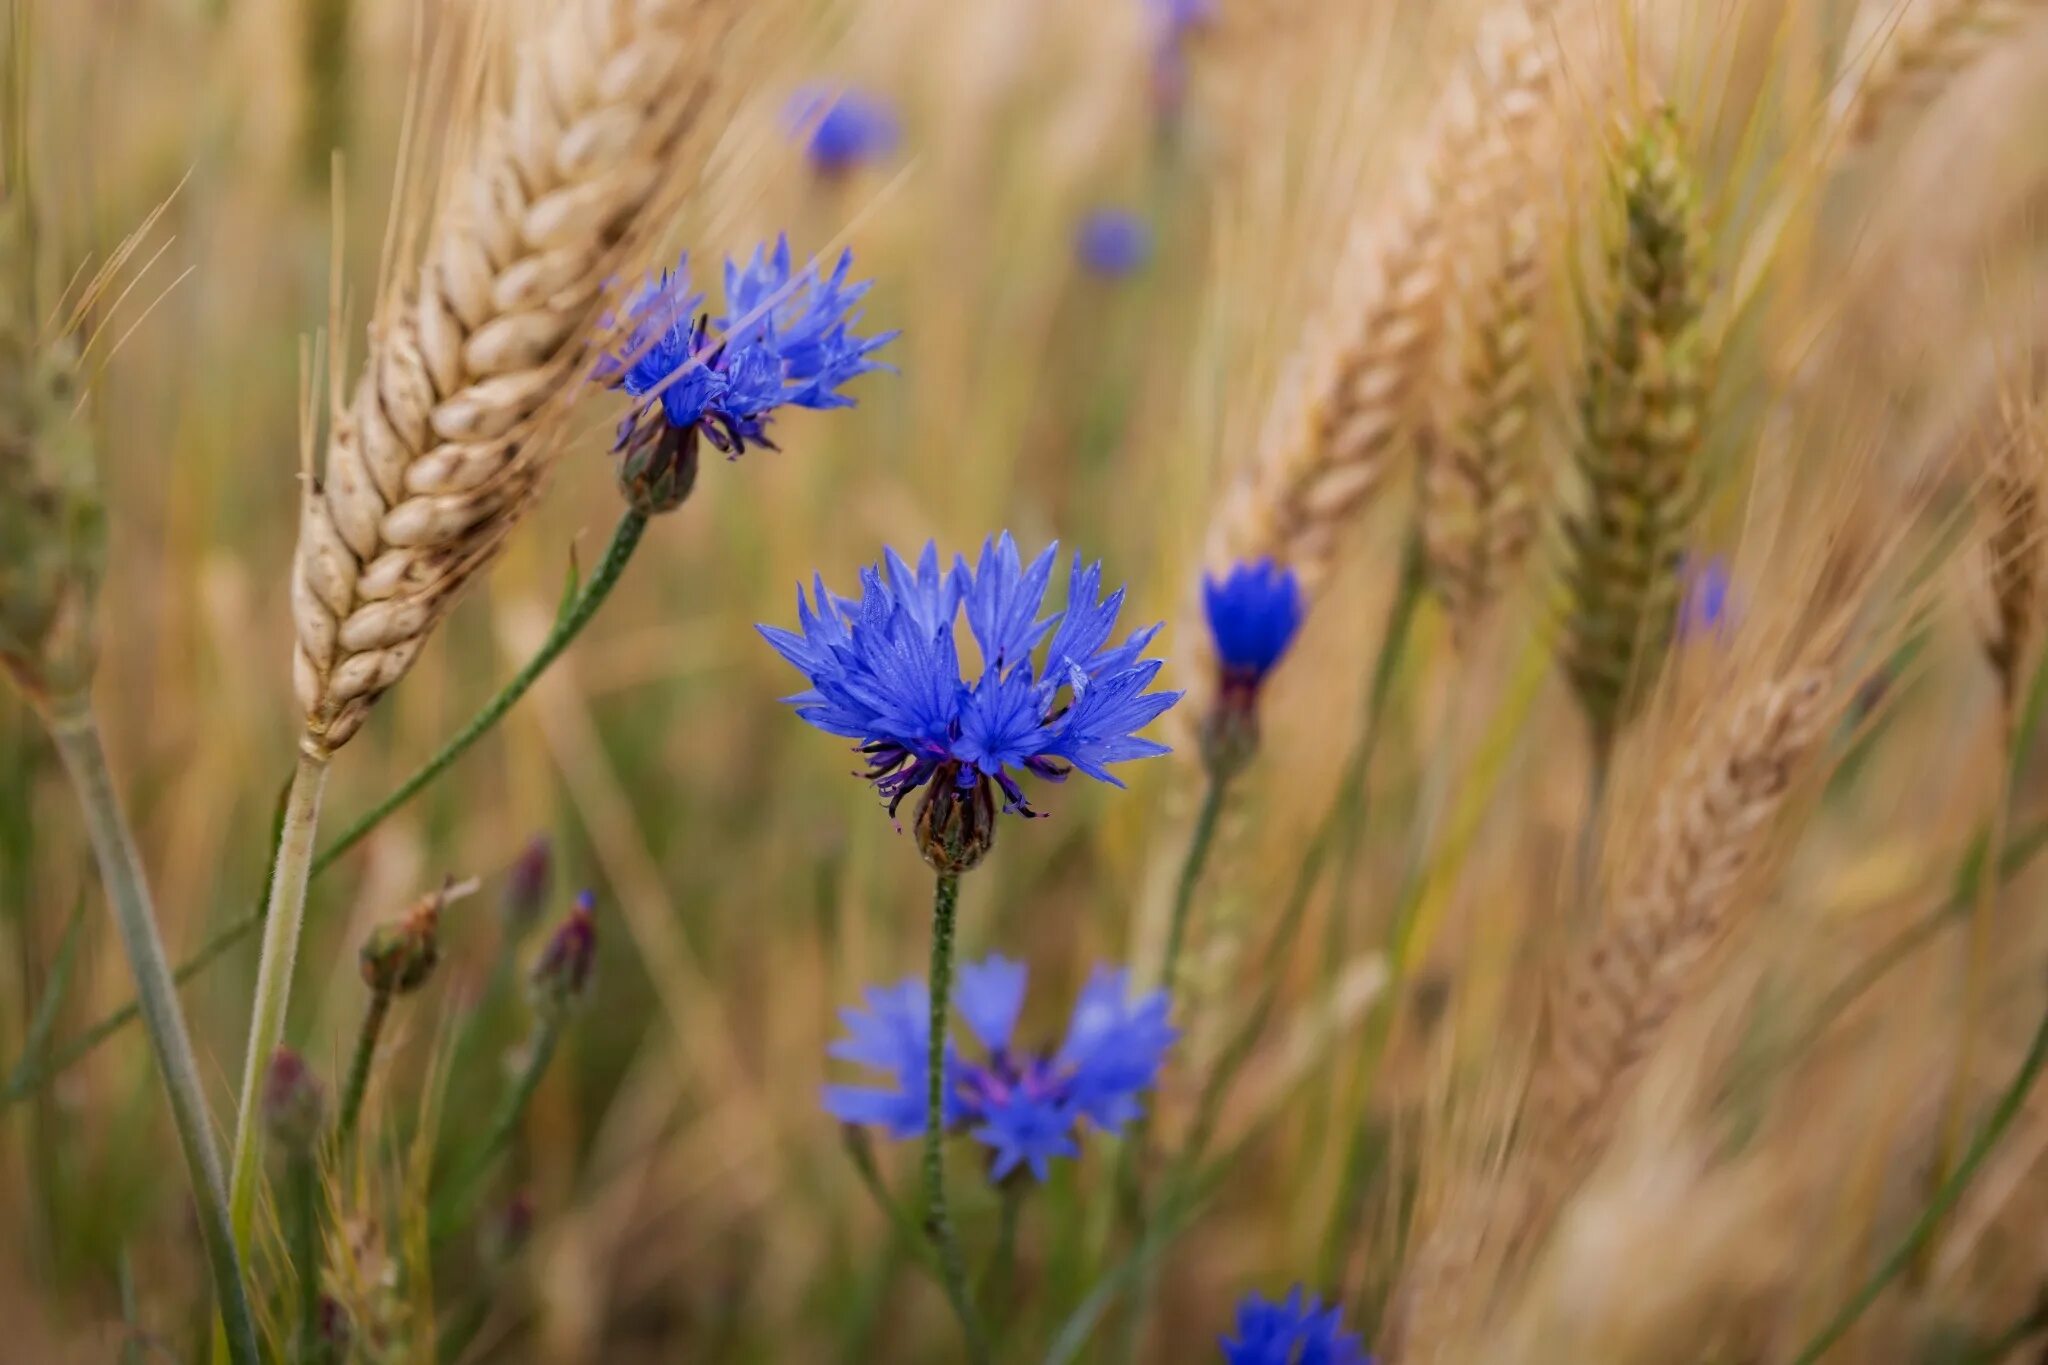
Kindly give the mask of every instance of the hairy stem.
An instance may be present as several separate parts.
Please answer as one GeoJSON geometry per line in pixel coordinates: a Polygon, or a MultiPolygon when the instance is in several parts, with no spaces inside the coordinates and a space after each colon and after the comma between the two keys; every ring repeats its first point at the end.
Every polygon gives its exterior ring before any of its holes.
{"type": "Polygon", "coordinates": [[[2027,1096],[2048,1059],[2048,1012],[2044,1012],[2027,1054],[1992,1111],[1904,1237],[1855,1294],[1811,1340],[1795,1359],[1792,1365],[1814,1365],[1843,1338],[1886,1287],[1913,1263],[1950,1211],[1956,1206],[1986,1159],[2023,1108],[2027,1096]]]}
{"type": "Polygon", "coordinates": [[[989,1359],[988,1345],[969,1293],[962,1256],[946,1198],[943,1158],[946,1043],[959,880],[957,873],[940,873],[936,878],[929,977],[929,1040],[927,1052],[927,1104],[922,1156],[922,1170],[926,1202],[925,1229],[937,1251],[944,1287],[965,1334],[970,1360],[982,1365],[989,1359]]]}
{"type": "MultiPolygon", "coordinates": [[[[622,516],[603,561],[562,614],[536,654],[448,743],[382,801],[347,827],[337,839],[312,859],[308,877],[319,876],[452,764],[506,714],[587,625],[617,583],[639,542],[646,525],[646,516],[630,510],[622,516]]],[[[132,1002],[114,1011],[32,1069],[20,1069],[0,1094],[2,1109],[84,1058],[140,1015],[140,1005],[132,1002]]],[[[173,980],[181,985],[193,979],[265,923],[265,911],[255,911],[222,928],[177,967],[173,980]]]]}
{"type": "Polygon", "coordinates": [[[246,1257],[251,1241],[259,1172],[258,1131],[262,1082],[270,1058],[282,1039],[304,909],[313,847],[329,762],[326,753],[308,746],[302,748],[287,802],[265,915],[265,928],[237,1119],[229,1191],[230,1222],[238,1251],[246,1257]]]}
{"type": "Polygon", "coordinates": [[[171,1106],[221,1314],[229,1358],[237,1365],[258,1365],[257,1338],[231,1227],[220,1163],[189,1034],[176,997],[144,873],[107,766],[98,728],[88,704],[82,700],[57,710],[49,717],[50,732],[76,790],[108,898],[137,987],[138,1003],[171,1106]]]}
{"type": "Polygon", "coordinates": [[[558,616],[546,640],[519,672],[431,757],[381,801],[346,828],[315,860],[314,871],[324,870],[375,829],[377,825],[420,792],[488,732],[493,729],[586,626],[615,587],[641,541],[648,520],[647,515],[629,508],[619,519],[603,560],[564,612],[558,616]]]}
{"type": "Polygon", "coordinates": [[[343,1093],[337,1128],[338,1139],[344,1148],[352,1141],[365,1097],[370,1070],[392,999],[391,991],[373,989],[369,1005],[360,1028],[343,1093]]]}

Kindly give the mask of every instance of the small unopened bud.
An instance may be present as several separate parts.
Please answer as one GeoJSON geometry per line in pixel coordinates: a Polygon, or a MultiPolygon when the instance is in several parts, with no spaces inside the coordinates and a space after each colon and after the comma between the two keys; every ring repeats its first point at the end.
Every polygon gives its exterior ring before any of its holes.
{"type": "Polygon", "coordinates": [[[328,1352],[328,1360],[347,1359],[347,1349],[353,1339],[353,1323],[347,1308],[331,1294],[322,1294],[317,1307],[316,1329],[319,1340],[328,1352]]]}
{"type": "Polygon", "coordinates": [[[508,871],[501,907],[510,932],[516,935],[531,927],[544,907],[552,878],[552,845],[546,835],[535,835],[508,871]]]}
{"type": "Polygon", "coordinates": [[[483,1220],[479,1230],[480,1255],[485,1264],[492,1267],[502,1267],[517,1257],[531,1239],[535,1221],[535,1213],[532,1199],[526,1191],[520,1190],[483,1220]]]}
{"type": "Polygon", "coordinates": [[[322,1086],[300,1055],[289,1047],[279,1047],[273,1054],[265,1074],[262,1095],[262,1114],[267,1128],[273,1139],[289,1151],[305,1153],[317,1142],[325,1122],[325,1098],[322,1086]]]}
{"type": "Polygon", "coordinates": [[[617,482],[622,495],[632,509],[650,517],[678,509],[692,492],[698,474],[701,439],[698,427],[675,428],[657,409],[641,419],[641,425],[628,436],[617,465],[617,482]]]}
{"type": "Polygon", "coordinates": [[[594,963],[596,944],[594,915],[595,901],[591,891],[580,892],[573,910],[553,931],[532,970],[529,982],[530,994],[537,1008],[560,1010],[574,1005],[585,993],[594,963]]]}
{"type": "Polygon", "coordinates": [[[997,812],[990,783],[978,779],[966,788],[958,785],[949,769],[940,771],[927,786],[916,810],[914,825],[918,847],[927,864],[942,874],[960,874],[975,868],[991,849],[996,832],[997,812]]]}
{"type": "Polygon", "coordinates": [[[1206,769],[1214,780],[1229,780],[1248,767],[1257,754],[1260,736],[1258,714],[1259,679],[1223,669],[1212,708],[1203,722],[1200,734],[1201,755],[1206,769]]]}
{"type": "Polygon", "coordinates": [[[359,966],[364,981],[374,992],[401,996],[419,989],[427,981],[439,960],[438,926],[440,912],[452,888],[445,888],[421,899],[406,917],[380,924],[371,931],[359,951],[359,966]]]}

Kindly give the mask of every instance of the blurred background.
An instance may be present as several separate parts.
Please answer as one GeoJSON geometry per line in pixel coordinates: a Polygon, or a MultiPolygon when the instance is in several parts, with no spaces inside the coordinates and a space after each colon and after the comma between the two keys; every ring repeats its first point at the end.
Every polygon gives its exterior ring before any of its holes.
{"type": "MultiPolygon", "coordinates": [[[[450,1070],[450,1040],[522,920],[503,911],[508,869],[537,836],[552,849],[548,921],[591,888],[602,934],[597,983],[525,1120],[498,1202],[532,1240],[499,1279],[474,1255],[381,1287],[390,1315],[482,1305],[469,1360],[953,1360],[946,1305],[867,1194],[818,1100],[841,1007],[923,970],[929,875],[837,745],[777,703],[796,687],[753,624],[794,622],[794,586],[816,572],[844,591],[884,545],[971,551],[992,530],[1081,549],[1131,590],[1127,619],[1166,621],[1167,686],[1207,687],[1197,588],[1213,516],[1356,223],[1388,201],[1423,115],[1472,39],[1476,7],[1450,0],[851,0],[785,9],[707,181],[670,236],[699,268],[786,231],[799,256],[851,247],[871,326],[903,329],[850,412],[783,417],[774,449],[707,463],[694,497],[660,520],[602,615],[527,700],[458,766],[314,884],[288,1034],[324,1076],[341,1071],[365,1000],[354,957],[365,933],[452,874],[484,885],[445,914],[443,965],[395,1017],[368,1114],[391,1148],[488,1107],[524,1025],[501,1001],[478,1052],[450,1070]],[[818,94],[867,120],[824,141],[818,94]]],[[[1918,922],[1947,887],[2001,762],[1960,518],[1974,478],[1954,446],[2032,360],[2048,171],[2048,23],[2014,23],[1901,129],[1823,175],[1812,151],[1834,97],[1895,21],[1889,4],[1726,2],[1607,9],[1574,77],[1546,210],[1538,434],[1545,484],[1563,478],[1578,311],[1616,124],[1668,100],[1701,167],[1716,279],[1731,298],[1763,233],[1776,233],[1763,282],[1727,307],[1700,553],[1729,556],[1732,611],[1786,633],[1772,601],[1840,523],[1929,569],[1888,628],[1916,649],[1872,686],[1881,741],[1855,750],[1789,855],[1744,973],[1762,999],[1805,998],[1918,922]]],[[[499,40],[492,5],[443,0],[10,0],[27,15],[38,192],[53,242],[97,259],[164,202],[94,383],[112,530],[97,698],[175,961],[259,904],[272,818],[295,752],[288,613],[304,341],[325,324],[334,280],[358,321],[371,304],[408,92],[444,45],[499,40]]],[[[1556,928],[1586,783],[1578,715],[1545,650],[1556,624],[1555,536],[1474,640],[1424,604],[1363,796],[1352,798],[1286,973],[1280,1008],[1224,1114],[1227,1135],[1252,1134],[1220,1192],[1163,1258],[1144,1360],[1208,1360],[1239,1293],[1309,1281],[1373,1326],[1454,1077],[1487,1076],[1529,1034],[1539,987],[1512,964],[1556,928]],[[1394,905],[1425,906],[1426,942],[1391,993],[1383,953],[1394,905]]],[[[204,1277],[147,1047],[131,1029],[0,1114],[0,1287],[12,1360],[188,1359],[204,1277]]],[[[1256,990],[1255,963],[1351,751],[1413,504],[1405,476],[1372,504],[1266,699],[1262,755],[1234,793],[1197,915],[1159,1122],[1180,1132],[1202,1074],[1256,990]]],[[[1055,1039],[1074,991],[1098,962],[1154,969],[1199,779],[1189,720],[1166,720],[1174,757],[1129,768],[1127,792],[1076,782],[1046,794],[1046,821],[1010,823],[963,895],[964,952],[1025,960],[1035,983],[1022,1034],[1055,1039]]],[[[334,766],[327,828],[338,831],[473,714],[544,635],[566,574],[599,558],[619,506],[606,457],[618,403],[601,392],[584,404],[546,500],[334,766]]],[[[0,1060],[19,1056],[74,906],[87,913],[53,1037],[68,1041],[131,994],[62,774],[30,711],[0,693],[0,1060]]],[[[1035,1359],[1121,1251],[1111,1230],[1116,1143],[1096,1138],[1026,1204],[1004,1360],[1035,1359]]],[[[2048,1256],[2039,1222],[2007,1244],[1987,1234],[1908,1320],[1994,1319],[2026,1308],[2048,1256]]],[[[1720,684],[1710,638],[1679,645],[1672,696],[1620,760],[1608,857],[1625,844],[1685,717],[1720,684]]],[[[226,954],[183,992],[217,1113],[230,1111],[256,963],[253,941],[226,954]]],[[[1927,1018],[1961,948],[1942,930],[1859,1013],[1906,1085],[1899,1019],[1927,1018]]],[[[353,1174],[345,1236],[369,1279],[399,1258],[374,1211],[402,1178],[395,1156],[353,1174]]],[[[2001,941],[1999,1010],[2020,1031],[2038,1002],[2043,922],[2022,914],[2001,941]]],[[[1898,1153],[1809,1134],[1879,1185],[1836,1196],[1873,1216],[1908,1197],[1873,1174],[1898,1153]]],[[[1812,1321],[1863,1259],[1811,1263],[1776,1321],[1812,1321]]],[[[1824,1092],[1867,1129],[1884,1084],[1843,1063],[1824,1092]]],[[[993,1238],[997,1194],[962,1180],[958,1216],[970,1248],[993,1238]]],[[[881,1170],[910,1189],[912,1145],[880,1144],[881,1170]]],[[[2012,1175],[2004,1208],[2048,1189],[2030,1164],[2012,1175]]],[[[2012,1061],[1997,1045],[1978,1059],[1988,1093],[2012,1061]]],[[[1105,1329],[1081,1358],[1119,1359],[1105,1329]]]]}

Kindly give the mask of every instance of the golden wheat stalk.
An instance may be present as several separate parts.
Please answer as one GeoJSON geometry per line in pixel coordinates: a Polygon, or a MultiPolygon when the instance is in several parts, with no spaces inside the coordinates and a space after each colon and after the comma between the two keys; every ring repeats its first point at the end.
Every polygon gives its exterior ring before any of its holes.
{"type": "Polygon", "coordinates": [[[2028,22],[2048,12],[2041,0],[1930,0],[1902,20],[1902,32],[1892,35],[1863,79],[1851,88],[1843,122],[1846,146],[1854,148],[1870,144],[1901,119],[1930,104],[1978,62],[2028,22]]]}
{"type": "Polygon", "coordinates": [[[1551,1007],[1512,1160],[1480,1199],[1465,1198],[1446,1211],[1406,1270],[1395,1298],[1394,1359],[1438,1359],[1445,1339],[1460,1329],[1461,1289],[1519,1258],[1536,1241],[1608,1143],[1645,1064],[1682,1006],[1701,995],[1719,951],[1752,901],[1749,875],[1767,848],[1783,805],[1831,714],[1829,671],[1810,666],[1752,688],[1721,724],[1703,729],[1662,795],[1630,893],[1567,967],[1551,1007]]]}
{"type": "Polygon", "coordinates": [[[1469,56],[1438,101],[1386,214],[1361,218],[1343,252],[1328,303],[1308,329],[1265,414],[1254,462],[1220,507],[1210,544],[1211,557],[1221,563],[1272,557],[1291,564],[1311,592],[1327,573],[1349,517],[1383,484],[1399,442],[1413,426],[1445,326],[1447,254],[1473,204],[1486,201],[1490,166],[1501,164],[1497,151],[1545,107],[1556,65],[1554,45],[1523,4],[1490,13],[1469,56]]]}
{"type": "Polygon", "coordinates": [[[1624,220],[1613,263],[1611,313],[1593,322],[1575,460],[1586,492],[1583,505],[1566,520],[1571,608],[1565,644],[1565,665],[1591,728],[1597,762],[1602,762],[1665,655],[1679,594],[1678,563],[1698,497],[1698,458],[1712,373],[1705,330],[1706,241],[1694,179],[1673,118],[1664,112],[1649,119],[1631,142],[1620,169],[1619,197],[1624,220]]]}
{"type": "Polygon", "coordinates": [[[408,671],[423,642],[471,576],[492,556],[537,491],[555,448],[547,425],[584,372],[605,283],[622,274],[661,216],[656,210],[693,186],[703,158],[678,155],[686,138],[701,135],[734,4],[727,0],[572,0],[556,9],[520,48],[504,107],[482,120],[469,156],[453,168],[414,274],[390,293],[369,331],[368,354],[352,399],[334,417],[323,471],[306,481],[292,587],[296,635],[294,682],[312,748],[328,753],[357,731],[375,698],[408,671]]]}
{"type": "Polygon", "coordinates": [[[1525,556],[1535,527],[1529,450],[1535,382],[1532,342],[1539,285],[1539,216],[1533,201],[1512,205],[1499,233],[1498,263],[1467,315],[1480,318],[1447,401],[1445,424],[1419,444],[1418,514],[1429,579],[1461,635],[1467,635],[1525,556]]]}
{"type": "Polygon", "coordinates": [[[1983,637],[1985,653],[1999,680],[2004,707],[2009,714],[2017,704],[2024,663],[2038,636],[2042,597],[2044,536],[2048,536],[2048,508],[2043,508],[2044,475],[2048,475],[2048,436],[2043,433],[2038,412],[2024,410],[2008,413],[2004,429],[1989,441],[1981,498],[1989,525],[1985,540],[1985,573],[1992,609],[1983,637]]]}

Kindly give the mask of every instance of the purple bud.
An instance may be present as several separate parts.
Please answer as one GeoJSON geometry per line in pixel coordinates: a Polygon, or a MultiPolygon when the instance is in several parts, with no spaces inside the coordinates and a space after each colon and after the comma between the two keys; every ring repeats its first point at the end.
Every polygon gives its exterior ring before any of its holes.
{"type": "Polygon", "coordinates": [[[585,993],[594,962],[596,944],[594,895],[587,890],[579,894],[575,906],[550,936],[530,975],[530,992],[536,1007],[546,1009],[565,1009],[577,1002],[585,993]]]}
{"type": "Polygon", "coordinates": [[[502,909],[510,931],[515,934],[522,933],[536,921],[545,905],[552,879],[552,847],[547,835],[534,835],[509,870],[502,902],[502,909]]]}
{"type": "Polygon", "coordinates": [[[265,1074],[261,1098],[261,1111],[267,1128],[275,1140],[291,1151],[307,1152],[318,1139],[325,1122],[325,1098],[322,1086],[298,1053],[287,1047],[280,1047],[273,1053],[265,1074]]]}
{"type": "Polygon", "coordinates": [[[359,952],[359,967],[365,983],[375,992],[396,995],[411,993],[425,984],[439,960],[438,918],[448,893],[445,889],[423,898],[405,918],[377,925],[366,939],[359,952]]]}

